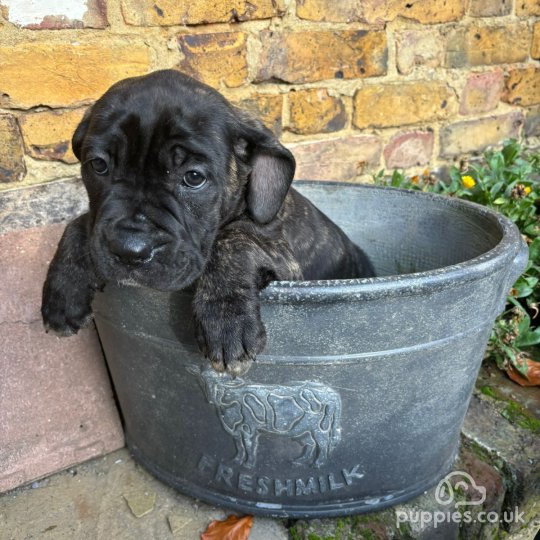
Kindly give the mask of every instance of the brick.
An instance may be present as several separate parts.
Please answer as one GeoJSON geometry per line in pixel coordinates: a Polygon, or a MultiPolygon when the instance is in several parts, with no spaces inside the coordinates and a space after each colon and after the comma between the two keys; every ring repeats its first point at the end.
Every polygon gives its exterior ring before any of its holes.
{"type": "Polygon", "coordinates": [[[74,155],[71,148],[71,138],[84,113],[84,109],[78,109],[61,112],[47,111],[23,115],[19,119],[25,145],[29,154],[36,159],[53,160],[59,160],[68,163],[76,163],[77,159],[74,155]]]}
{"type": "Polygon", "coordinates": [[[471,0],[468,12],[472,17],[482,17],[503,16],[511,13],[512,4],[511,0],[471,0]]]}
{"type": "MultiPolygon", "coordinates": [[[[478,458],[472,453],[462,448],[455,469],[465,472],[474,479],[475,485],[485,487],[485,499],[480,503],[479,495],[473,486],[468,486],[463,490],[463,494],[467,500],[481,504],[472,504],[468,507],[472,519],[465,532],[463,528],[460,528],[460,535],[469,538],[497,538],[499,531],[499,523],[481,523],[482,520],[480,514],[488,515],[492,512],[498,515],[503,515],[505,498],[507,494],[505,487],[505,481],[496,468],[478,458]]],[[[459,481],[456,477],[453,482],[459,481]]]]}
{"type": "Polygon", "coordinates": [[[145,26],[162,26],[185,25],[265,19],[281,15],[284,11],[283,0],[217,0],[210,2],[203,0],[122,0],[121,7],[124,20],[128,25],[145,26]]]}
{"type": "Polygon", "coordinates": [[[10,115],[0,115],[0,182],[16,182],[22,180],[26,173],[26,169],[24,161],[24,149],[19,127],[15,118],[10,115]]]}
{"type": "Polygon", "coordinates": [[[514,112],[499,116],[493,116],[477,120],[465,121],[452,124],[446,126],[441,130],[440,139],[441,157],[450,157],[473,153],[478,153],[484,150],[489,146],[498,145],[508,138],[518,138],[520,127],[523,122],[523,115],[519,112],[514,112]]]}
{"type": "Polygon", "coordinates": [[[427,164],[430,160],[433,152],[434,136],[432,131],[415,131],[413,132],[403,133],[393,136],[384,149],[384,156],[386,167],[390,169],[401,168],[408,168],[427,164]]]}
{"type": "Polygon", "coordinates": [[[256,81],[280,80],[291,83],[303,83],[336,78],[341,79],[361,78],[382,75],[387,72],[387,52],[386,35],[383,31],[348,30],[344,31],[310,31],[282,32],[262,31],[259,36],[262,43],[262,51],[256,81]]]}
{"type": "Polygon", "coordinates": [[[43,29],[90,28],[104,28],[108,25],[105,0],[72,0],[60,3],[56,0],[41,0],[37,2],[30,0],[0,0],[0,8],[5,14],[5,19],[17,26],[36,30],[43,29]]]}
{"type": "Polygon", "coordinates": [[[228,87],[238,87],[248,80],[248,72],[246,54],[246,34],[239,32],[227,32],[223,33],[199,34],[195,35],[183,34],[177,38],[179,48],[184,58],[178,63],[178,68],[189,75],[214,87],[218,87],[222,84],[228,87]]]}
{"type": "Polygon", "coordinates": [[[391,21],[399,17],[415,20],[423,24],[433,24],[442,23],[460,20],[464,16],[466,0],[367,0],[364,4],[364,17],[366,22],[391,21]]]}
{"type": "Polygon", "coordinates": [[[527,137],[540,137],[540,107],[535,107],[528,111],[526,115],[524,127],[524,135],[527,137]]]}
{"type": "Polygon", "coordinates": [[[458,27],[450,31],[447,42],[446,66],[452,68],[496,64],[513,63],[525,61],[528,57],[529,43],[529,31],[527,25],[519,23],[517,24],[507,24],[503,26],[492,27],[478,26],[458,27]]]}
{"type": "MultiPolygon", "coordinates": [[[[506,486],[505,503],[506,509],[513,510],[517,506],[525,523],[536,521],[536,527],[531,527],[530,534],[524,537],[534,538],[538,528],[538,482],[540,475],[540,464],[538,460],[538,435],[532,430],[521,427],[507,420],[501,412],[506,404],[499,402],[503,407],[495,406],[478,395],[473,395],[462,428],[462,437],[465,443],[470,446],[490,464],[495,466],[499,472],[503,474],[506,486]]],[[[512,538],[513,533],[522,532],[524,523],[518,520],[508,523],[508,532],[512,538]]],[[[511,390],[510,404],[518,405],[511,390]]],[[[469,538],[478,538],[477,535],[469,538]]]]}
{"type": "Polygon", "coordinates": [[[360,2],[356,0],[341,0],[337,2],[333,0],[297,0],[297,14],[300,18],[315,21],[344,22],[359,21],[378,24],[393,20],[399,17],[410,19],[426,24],[432,24],[459,20],[464,14],[465,0],[364,0],[360,2]]]}
{"type": "Polygon", "coordinates": [[[337,131],[343,129],[347,122],[347,116],[343,102],[340,98],[329,95],[327,90],[323,89],[309,89],[296,91],[289,93],[289,108],[290,112],[288,129],[293,132],[303,134],[324,133],[337,131]]]}
{"type": "Polygon", "coordinates": [[[515,9],[517,15],[521,17],[536,16],[540,16],[540,0],[516,0],[516,4],[515,9]]]}
{"type": "Polygon", "coordinates": [[[353,181],[368,170],[379,166],[382,147],[379,137],[368,135],[362,135],[322,141],[299,143],[291,143],[286,145],[294,154],[297,165],[295,178],[299,179],[322,180],[353,181]]]}
{"type": "Polygon", "coordinates": [[[2,406],[0,410],[0,424],[2,428],[2,443],[0,447],[0,492],[9,489],[123,446],[123,435],[97,336],[93,327],[72,338],[62,339],[44,333],[39,312],[41,289],[48,263],[52,257],[63,226],[56,226],[15,231],[0,236],[0,271],[3,277],[0,283],[0,321],[3,327],[2,353],[0,357],[2,406]]]}
{"type": "Polygon", "coordinates": [[[150,66],[149,48],[139,39],[133,42],[122,40],[103,38],[99,41],[88,43],[50,42],[22,43],[0,46],[0,95],[4,94],[3,101],[12,106],[27,108],[38,105],[57,107],[88,102],[97,98],[115,82],[121,79],[146,73],[150,66]]]}
{"type": "Polygon", "coordinates": [[[531,57],[535,59],[540,59],[540,22],[536,22],[533,27],[533,35],[531,49],[531,57]]]}
{"type": "Polygon", "coordinates": [[[443,43],[440,34],[424,30],[408,30],[396,33],[396,61],[399,72],[403,74],[410,74],[416,66],[437,67],[443,63],[444,55],[443,43]]]}
{"type": "Polygon", "coordinates": [[[377,85],[367,86],[357,91],[354,97],[354,103],[353,124],[358,128],[400,126],[442,119],[450,115],[455,110],[455,95],[445,83],[417,81],[413,82],[381,86],[377,85]]]}
{"type": "Polygon", "coordinates": [[[464,115],[487,112],[496,108],[500,100],[504,86],[504,77],[502,71],[498,70],[497,71],[472,74],[468,76],[461,98],[459,112],[464,115]]]}
{"type": "Polygon", "coordinates": [[[540,68],[528,67],[530,68],[517,69],[511,70],[506,80],[506,89],[504,99],[507,102],[514,105],[527,106],[540,104],[540,68]]]}
{"type": "Polygon", "coordinates": [[[299,18],[307,20],[322,22],[343,22],[364,21],[363,7],[360,2],[353,0],[341,0],[338,2],[330,0],[296,0],[296,13],[299,18]]]}
{"type": "Polygon", "coordinates": [[[280,134],[282,130],[282,121],[283,95],[279,94],[275,95],[266,94],[252,94],[249,98],[238,101],[231,100],[233,103],[243,109],[246,110],[262,120],[264,124],[276,134],[280,134]]]}

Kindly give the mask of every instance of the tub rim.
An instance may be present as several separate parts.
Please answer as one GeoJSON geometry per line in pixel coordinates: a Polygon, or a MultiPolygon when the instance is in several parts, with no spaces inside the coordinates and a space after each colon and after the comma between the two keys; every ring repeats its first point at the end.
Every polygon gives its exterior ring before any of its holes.
{"type": "Polygon", "coordinates": [[[528,249],[516,225],[509,219],[493,210],[479,204],[438,194],[392,187],[333,181],[303,180],[294,180],[292,188],[298,185],[339,187],[399,193],[405,197],[419,197],[434,201],[444,201],[444,205],[464,208],[480,216],[488,217],[501,231],[501,240],[493,247],[484,253],[463,262],[427,271],[370,278],[323,280],[273,281],[260,293],[261,302],[270,304],[277,303],[281,304],[298,303],[303,301],[318,302],[332,302],[355,301],[362,299],[373,299],[391,295],[425,294],[431,292],[481,279],[508,265],[506,282],[509,288],[521,273],[528,256],[528,249]]]}

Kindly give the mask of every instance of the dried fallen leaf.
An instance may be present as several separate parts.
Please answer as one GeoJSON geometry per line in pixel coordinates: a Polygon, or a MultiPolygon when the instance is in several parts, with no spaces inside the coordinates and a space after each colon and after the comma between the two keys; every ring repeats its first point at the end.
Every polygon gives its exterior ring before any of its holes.
{"type": "Polygon", "coordinates": [[[525,376],[522,374],[515,368],[511,365],[508,366],[507,371],[509,378],[522,386],[540,386],[540,362],[535,361],[530,359],[526,359],[527,367],[527,375],[525,376]]]}
{"type": "Polygon", "coordinates": [[[251,528],[253,524],[253,517],[249,516],[239,517],[232,515],[223,521],[214,520],[207,527],[206,531],[201,534],[201,540],[247,540],[249,536],[251,528]]]}

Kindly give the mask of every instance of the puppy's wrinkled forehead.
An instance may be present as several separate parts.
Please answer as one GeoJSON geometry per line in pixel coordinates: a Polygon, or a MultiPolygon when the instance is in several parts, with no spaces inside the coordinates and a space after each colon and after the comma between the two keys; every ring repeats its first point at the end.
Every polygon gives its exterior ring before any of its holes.
{"type": "Polygon", "coordinates": [[[105,152],[110,155],[115,155],[120,162],[140,167],[150,154],[155,157],[172,145],[180,145],[186,152],[215,160],[230,149],[231,131],[233,116],[231,108],[223,97],[212,89],[178,74],[173,77],[165,77],[162,73],[160,77],[147,76],[143,78],[128,79],[114,86],[94,105],[87,135],[83,147],[83,155],[88,152],[105,152]]]}

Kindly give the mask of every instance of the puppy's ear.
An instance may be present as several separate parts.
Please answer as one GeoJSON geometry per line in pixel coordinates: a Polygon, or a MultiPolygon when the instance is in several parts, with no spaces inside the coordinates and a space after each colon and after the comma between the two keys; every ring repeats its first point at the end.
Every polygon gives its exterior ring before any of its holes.
{"type": "Polygon", "coordinates": [[[72,146],[73,152],[79,161],[81,160],[81,155],[82,145],[89,125],[92,109],[90,106],[86,111],[81,121],[77,127],[72,138],[72,146]]]}
{"type": "Polygon", "coordinates": [[[269,222],[275,217],[282,205],[294,176],[295,168],[295,161],[292,153],[281,144],[269,129],[265,128],[262,122],[239,110],[238,115],[240,119],[240,136],[235,147],[236,155],[249,165],[251,170],[247,188],[247,202],[248,210],[253,218],[259,223],[264,224],[269,222]]]}

